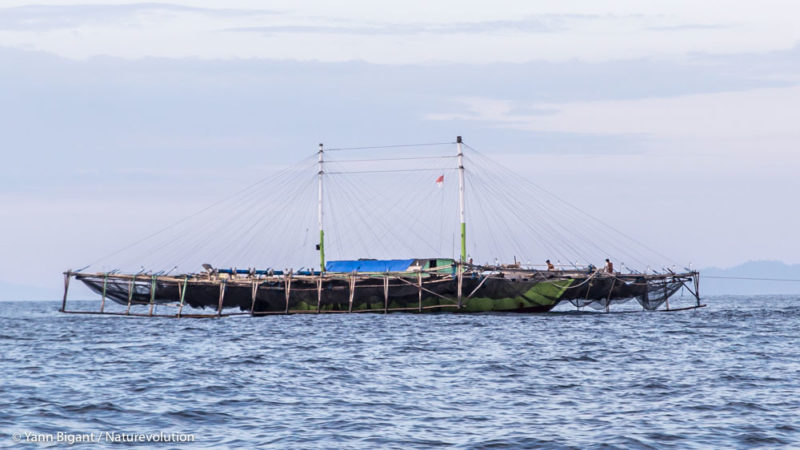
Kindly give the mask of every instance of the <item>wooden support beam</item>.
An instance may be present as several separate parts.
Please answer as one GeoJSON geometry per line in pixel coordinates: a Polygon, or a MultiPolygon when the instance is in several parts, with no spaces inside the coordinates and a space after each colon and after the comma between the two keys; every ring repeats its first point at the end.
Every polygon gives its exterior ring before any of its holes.
{"type": "MultiPolygon", "coordinates": [[[[433,295],[448,301],[452,301],[452,299],[444,296],[429,289],[422,287],[421,288],[422,290],[433,295]]],[[[397,277],[397,280],[413,286],[417,286],[415,284],[409,281],[408,281],[401,277],[397,277]]],[[[457,305],[456,304],[452,304],[450,305],[442,305],[440,306],[457,307],[457,305]]]]}
{"type": "Polygon", "coordinates": [[[150,302],[148,315],[151,316],[153,315],[154,303],[157,283],[155,274],[151,277],[150,298],[150,302]]]}
{"type": "Polygon", "coordinates": [[[184,304],[184,300],[188,282],[188,276],[185,276],[183,282],[183,286],[181,289],[181,285],[179,282],[178,287],[180,299],[180,304],[177,316],[178,318],[182,317],[182,311],[184,304]]]}
{"type": "Polygon", "coordinates": [[[130,314],[130,311],[135,288],[135,282],[136,276],[134,275],[130,280],[129,285],[129,289],[128,302],[125,314],[128,315],[130,314]]]}
{"type": "Polygon", "coordinates": [[[694,281],[695,290],[696,304],[699,308],[701,300],[699,293],[699,285],[700,281],[699,277],[699,273],[695,272],[693,277],[694,281]]]}
{"type": "Polygon", "coordinates": [[[102,292],[102,298],[101,302],[100,313],[104,313],[104,305],[105,305],[107,290],[108,274],[107,272],[104,276],[102,292]]]}
{"type": "Polygon", "coordinates": [[[284,313],[287,314],[289,313],[290,297],[291,293],[292,277],[292,271],[290,270],[288,274],[284,275],[285,291],[285,309],[284,313]]]}
{"type": "Polygon", "coordinates": [[[418,273],[418,312],[422,312],[422,273],[420,273],[422,272],[418,273]]]}
{"type": "Polygon", "coordinates": [[[258,286],[259,282],[255,280],[253,281],[252,282],[251,291],[251,295],[252,299],[251,304],[250,315],[252,316],[254,312],[254,309],[257,296],[258,286]]]}
{"type": "Polygon", "coordinates": [[[317,291],[317,295],[318,299],[316,312],[319,313],[321,309],[322,293],[322,278],[321,276],[316,279],[317,291]]]}
{"type": "Polygon", "coordinates": [[[462,301],[463,279],[463,267],[460,263],[457,268],[458,273],[457,274],[457,304],[459,311],[462,307],[462,301]]]}
{"type": "Polygon", "coordinates": [[[613,293],[613,289],[615,285],[616,279],[616,277],[612,279],[612,283],[606,302],[605,308],[605,312],[608,313],[610,312],[610,306],[609,308],[610,303],[610,299],[613,293]]]}
{"type": "Polygon", "coordinates": [[[385,275],[384,275],[383,279],[384,287],[384,313],[385,315],[388,311],[389,297],[389,277],[385,275]]]}
{"type": "Polygon", "coordinates": [[[353,306],[355,287],[356,282],[355,277],[352,273],[349,277],[349,301],[348,312],[352,312],[353,310],[353,306]]]}
{"type": "Polygon", "coordinates": [[[684,307],[680,308],[676,308],[663,312],[676,312],[681,311],[692,310],[706,307],[708,305],[702,304],[701,305],[684,307]]]}
{"type": "Polygon", "coordinates": [[[488,275],[484,277],[480,282],[467,297],[467,299],[471,298],[490,277],[488,275]]]}
{"type": "Polygon", "coordinates": [[[224,298],[227,283],[225,279],[223,279],[220,283],[219,303],[218,304],[217,317],[221,317],[223,308],[224,298]]]}
{"type": "Polygon", "coordinates": [[[64,273],[65,278],[64,281],[64,292],[62,302],[62,306],[60,310],[60,312],[66,312],[66,305],[68,294],[68,290],[71,276],[72,276],[71,270],[64,273]]]}

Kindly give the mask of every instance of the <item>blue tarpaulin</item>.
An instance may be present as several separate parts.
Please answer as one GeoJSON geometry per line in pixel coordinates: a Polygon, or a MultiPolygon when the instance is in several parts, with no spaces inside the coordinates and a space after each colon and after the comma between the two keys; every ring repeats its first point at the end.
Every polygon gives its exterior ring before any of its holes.
{"type": "Polygon", "coordinates": [[[351,272],[355,271],[360,272],[402,272],[407,271],[409,267],[415,260],[413,259],[394,259],[392,260],[349,260],[327,261],[325,269],[329,272],[351,272]]]}

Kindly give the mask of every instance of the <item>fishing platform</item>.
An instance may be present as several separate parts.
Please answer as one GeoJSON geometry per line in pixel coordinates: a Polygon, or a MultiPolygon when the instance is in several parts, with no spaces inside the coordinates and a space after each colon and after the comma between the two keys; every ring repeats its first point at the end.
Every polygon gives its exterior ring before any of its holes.
{"type": "MultiPolygon", "coordinates": [[[[598,268],[591,264],[578,265],[575,259],[542,268],[516,260],[512,263],[474,264],[467,247],[466,183],[463,142],[460,136],[456,139],[455,169],[458,181],[458,228],[460,235],[460,251],[457,257],[387,259],[371,258],[325,260],[324,181],[328,175],[351,173],[377,173],[413,171],[409,169],[345,171],[329,170],[322,143],[316,155],[317,225],[320,238],[313,246],[319,257],[319,268],[293,270],[220,268],[204,263],[202,271],[170,275],[173,270],[124,272],[117,269],[104,271],[70,270],[64,273],[64,294],[60,311],[65,313],[155,317],[220,317],[240,315],[256,316],[286,314],[425,312],[482,313],[542,313],[567,301],[578,309],[586,307],[608,312],[611,306],[634,300],[646,311],[673,311],[703,307],[699,292],[700,274],[690,269],[678,271],[673,268],[616,271],[611,267],[598,268]],[[80,281],[100,297],[98,310],[67,309],[69,286],[72,279],[80,281]],[[687,290],[695,300],[694,305],[670,308],[669,298],[682,289],[687,290]]],[[[512,196],[486,187],[475,193],[499,194],[513,209],[514,215],[536,237],[549,239],[542,245],[545,250],[556,253],[560,231],[549,225],[543,227],[538,218],[524,217],[528,209],[525,197],[514,191],[512,196]]],[[[492,229],[491,240],[496,242],[496,230],[504,225],[512,232],[510,224],[492,210],[484,220],[492,229]]],[[[450,157],[449,155],[349,160],[343,162],[400,161],[450,157]]],[[[362,224],[381,223],[383,215],[355,217],[362,224]]],[[[433,199],[437,194],[424,193],[421,197],[399,189],[401,198],[433,199]]],[[[563,246],[580,254],[577,246],[564,241],[563,246]]],[[[433,228],[428,224],[427,230],[416,235],[422,240],[433,228]]],[[[178,246],[174,238],[159,247],[178,246]]],[[[435,182],[440,188],[444,178],[442,174],[435,182]]],[[[255,259],[264,260],[270,255],[261,253],[255,259]]],[[[288,229],[302,229],[305,224],[301,223],[288,229]]],[[[390,202],[384,202],[386,208],[396,207],[390,202]]],[[[253,218],[250,223],[258,223],[262,218],[253,218]]],[[[445,204],[445,196],[441,193],[441,205],[445,204]]],[[[265,199],[282,198],[273,194],[265,199]]],[[[476,173],[475,180],[480,181],[483,177],[476,173]]],[[[302,248],[308,247],[305,235],[302,248]]],[[[267,235],[282,236],[278,231],[267,235]]],[[[434,205],[433,210],[446,209],[434,205]]]]}

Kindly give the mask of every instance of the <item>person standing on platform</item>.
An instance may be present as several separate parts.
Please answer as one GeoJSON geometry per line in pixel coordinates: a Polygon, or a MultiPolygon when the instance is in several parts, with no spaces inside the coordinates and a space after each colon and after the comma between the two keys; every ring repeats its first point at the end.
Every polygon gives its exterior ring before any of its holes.
{"type": "Polygon", "coordinates": [[[607,257],[605,260],[605,272],[612,274],[614,273],[614,269],[613,264],[607,257]]]}
{"type": "Polygon", "coordinates": [[[547,261],[546,259],[547,271],[554,271],[555,269],[554,265],[553,265],[549,259],[547,261]]]}

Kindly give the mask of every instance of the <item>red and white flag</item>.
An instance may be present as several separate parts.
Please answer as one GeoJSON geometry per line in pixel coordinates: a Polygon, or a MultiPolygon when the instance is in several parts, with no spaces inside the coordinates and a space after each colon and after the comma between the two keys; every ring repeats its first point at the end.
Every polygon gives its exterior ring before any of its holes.
{"type": "Polygon", "coordinates": [[[436,179],[436,183],[439,188],[441,188],[443,187],[444,175],[441,175],[436,179]]]}

